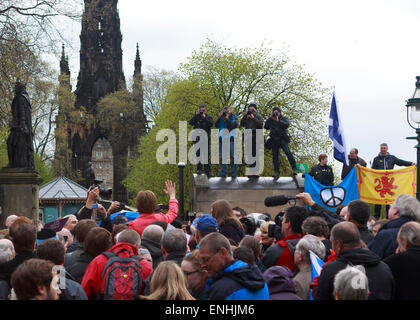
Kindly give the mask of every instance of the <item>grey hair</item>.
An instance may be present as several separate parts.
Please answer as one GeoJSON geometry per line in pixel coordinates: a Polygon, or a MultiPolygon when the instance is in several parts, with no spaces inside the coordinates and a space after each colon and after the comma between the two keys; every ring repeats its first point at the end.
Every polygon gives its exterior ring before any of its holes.
{"type": "Polygon", "coordinates": [[[142,239],[150,240],[155,242],[161,244],[162,237],[164,232],[164,230],[161,226],[153,224],[151,224],[145,228],[142,234],[142,239]]]}
{"type": "Polygon", "coordinates": [[[412,195],[406,194],[400,194],[396,199],[393,205],[395,207],[398,209],[399,215],[401,217],[403,216],[410,217],[417,221],[420,221],[420,204],[418,200],[414,197],[412,195]]]}
{"type": "Polygon", "coordinates": [[[338,293],[340,300],[367,300],[369,295],[369,290],[368,279],[365,273],[365,268],[361,265],[353,266],[348,266],[337,273],[334,279],[334,293],[338,293]]]}
{"type": "Polygon", "coordinates": [[[420,223],[413,221],[406,223],[402,225],[399,231],[398,236],[400,239],[404,239],[407,241],[407,245],[408,247],[415,246],[419,246],[420,244],[420,223]]]}
{"type": "Polygon", "coordinates": [[[303,261],[309,263],[310,261],[310,251],[314,252],[320,259],[324,259],[325,255],[325,246],[319,238],[313,235],[305,235],[304,237],[300,239],[296,246],[295,250],[301,253],[303,261]]]}
{"type": "Polygon", "coordinates": [[[11,260],[13,255],[13,245],[11,242],[7,241],[0,241],[0,264],[11,260]]]}
{"type": "Polygon", "coordinates": [[[171,230],[166,230],[162,238],[162,246],[165,250],[165,251],[169,253],[172,252],[180,251],[184,252],[186,250],[187,246],[187,238],[183,230],[179,229],[173,229],[171,230]]]}

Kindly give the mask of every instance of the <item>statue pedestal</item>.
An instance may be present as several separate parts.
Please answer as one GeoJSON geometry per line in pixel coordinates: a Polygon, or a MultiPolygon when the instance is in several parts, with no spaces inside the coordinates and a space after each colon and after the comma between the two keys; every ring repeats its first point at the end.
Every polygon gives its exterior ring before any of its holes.
{"type": "Polygon", "coordinates": [[[41,180],[41,178],[35,170],[31,170],[20,168],[0,168],[0,228],[4,228],[4,223],[8,215],[26,216],[31,219],[38,219],[39,211],[39,187],[41,180]]]}

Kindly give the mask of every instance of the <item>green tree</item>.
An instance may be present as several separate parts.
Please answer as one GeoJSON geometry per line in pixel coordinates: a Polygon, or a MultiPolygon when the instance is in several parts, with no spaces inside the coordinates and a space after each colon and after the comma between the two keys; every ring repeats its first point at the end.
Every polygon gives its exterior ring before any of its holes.
{"type": "MultiPolygon", "coordinates": [[[[194,52],[179,68],[180,78],[170,86],[165,98],[161,103],[161,109],[152,130],[140,140],[139,150],[146,150],[132,164],[132,169],[125,182],[128,189],[133,192],[143,189],[151,189],[157,193],[161,202],[165,199],[161,188],[165,179],[170,178],[178,182],[178,170],[176,165],[160,165],[156,160],[156,151],[161,143],[156,142],[156,134],[161,129],[173,129],[178,136],[178,120],[189,121],[200,103],[206,103],[209,114],[215,119],[223,106],[229,106],[241,119],[245,105],[251,101],[257,102],[259,113],[267,119],[273,105],[278,105],[291,122],[289,133],[291,137],[290,147],[298,162],[304,162],[312,165],[318,162],[317,157],[319,153],[328,151],[331,146],[327,133],[327,115],[331,90],[325,87],[310,74],[304,71],[303,66],[297,65],[285,52],[276,52],[264,43],[259,48],[230,48],[209,39],[199,50],[194,52]]],[[[273,170],[271,151],[265,151],[265,162],[263,175],[271,175],[273,170]]],[[[185,193],[188,200],[189,178],[195,167],[187,163],[185,193]]],[[[281,154],[282,175],[289,174],[291,170],[286,158],[281,154]]],[[[211,172],[216,173],[219,167],[214,164],[211,172]]],[[[243,174],[243,165],[238,173],[243,174]]]]}

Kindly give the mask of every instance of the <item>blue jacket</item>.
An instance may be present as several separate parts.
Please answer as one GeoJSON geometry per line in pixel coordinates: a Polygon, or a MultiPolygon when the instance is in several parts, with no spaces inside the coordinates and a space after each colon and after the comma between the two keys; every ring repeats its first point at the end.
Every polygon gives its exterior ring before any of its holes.
{"type": "Polygon", "coordinates": [[[404,216],[390,221],[381,227],[378,233],[374,239],[368,244],[369,249],[378,255],[382,259],[383,259],[393,254],[398,246],[397,239],[397,235],[400,228],[405,222],[413,221],[413,218],[404,216]]]}
{"type": "Polygon", "coordinates": [[[235,260],[230,263],[222,270],[209,279],[206,285],[206,290],[208,293],[208,298],[211,300],[269,300],[269,291],[262,274],[256,265],[251,265],[239,260],[235,260]]]}

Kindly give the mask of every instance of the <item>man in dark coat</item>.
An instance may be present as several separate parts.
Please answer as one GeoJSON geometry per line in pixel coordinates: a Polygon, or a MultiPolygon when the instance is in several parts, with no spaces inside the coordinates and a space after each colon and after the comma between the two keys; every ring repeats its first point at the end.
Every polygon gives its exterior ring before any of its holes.
{"type": "Polygon", "coordinates": [[[360,237],[362,241],[366,244],[370,243],[374,237],[372,231],[368,230],[367,223],[370,217],[370,208],[369,204],[364,201],[360,200],[354,200],[349,203],[348,208],[348,213],[345,218],[356,225],[360,233],[360,237]]]}
{"type": "Polygon", "coordinates": [[[361,247],[360,238],[360,234],[355,224],[345,221],[335,225],[331,231],[330,237],[333,249],[337,256],[336,260],[324,265],[318,280],[318,287],[316,291],[315,299],[320,300],[333,300],[334,284],[335,275],[341,270],[345,269],[349,265],[362,265],[365,269],[369,284],[370,293],[369,300],[389,300],[393,299],[395,287],[393,275],[388,265],[381,261],[379,257],[369,250],[361,247]]]}
{"type": "Polygon", "coordinates": [[[9,162],[6,166],[10,168],[18,168],[35,169],[33,154],[34,150],[33,145],[32,124],[31,119],[31,107],[28,95],[24,84],[18,80],[15,85],[15,96],[12,102],[11,108],[12,116],[11,130],[7,142],[7,146],[9,162]]]}
{"type": "MultiPolygon", "coordinates": [[[[257,112],[257,106],[255,102],[251,102],[245,107],[244,114],[240,122],[240,126],[245,127],[243,128],[252,130],[251,145],[252,154],[248,156],[255,157],[259,157],[257,150],[257,129],[263,129],[263,119],[257,112]]],[[[257,161],[249,165],[249,168],[255,168],[257,164],[257,161]]],[[[249,175],[249,178],[255,179],[258,178],[258,175],[251,174],[253,175],[249,175]]],[[[244,144],[246,141],[244,138],[244,144]]],[[[249,149],[244,149],[247,150],[249,149]]]]}
{"type": "Polygon", "coordinates": [[[204,130],[207,134],[208,139],[206,144],[207,148],[207,159],[204,158],[204,162],[202,163],[201,155],[200,153],[204,151],[198,148],[200,145],[199,140],[195,140],[194,144],[198,143],[197,148],[196,155],[198,160],[197,167],[197,174],[201,174],[204,166],[204,173],[209,177],[211,176],[209,160],[210,150],[210,138],[211,128],[213,125],[213,118],[207,114],[207,107],[205,104],[201,104],[193,117],[190,119],[189,124],[193,126],[195,130],[196,129],[200,129],[204,130]]]}
{"type": "MultiPolygon", "coordinates": [[[[380,153],[374,159],[372,165],[372,169],[381,170],[392,170],[395,165],[404,166],[408,166],[415,165],[415,163],[408,161],[402,160],[393,155],[388,153],[388,146],[385,142],[380,145],[380,153]]],[[[377,204],[373,207],[375,212],[374,215],[377,220],[380,217],[381,205],[377,204]]],[[[386,218],[388,219],[389,204],[386,207],[386,218]]]]}
{"type": "Polygon", "coordinates": [[[382,260],[394,253],[398,247],[397,236],[399,230],[404,223],[412,221],[420,221],[420,205],[417,199],[410,195],[406,194],[400,194],[390,208],[389,213],[389,222],[383,225],[373,240],[368,245],[369,249],[376,253],[382,260]]]}
{"type": "Polygon", "coordinates": [[[153,269],[156,269],[159,263],[164,260],[161,248],[161,241],[164,231],[162,227],[157,225],[151,224],[145,228],[142,235],[141,246],[143,248],[148,249],[151,255],[153,262],[153,269]]]}
{"type": "Polygon", "coordinates": [[[270,130],[270,141],[269,146],[272,150],[273,154],[274,176],[273,176],[276,181],[280,176],[279,157],[279,150],[281,146],[292,168],[293,174],[297,175],[296,161],[290,150],[289,146],[290,138],[287,132],[287,128],[288,128],[290,124],[288,118],[282,115],[280,107],[274,107],[272,112],[269,117],[266,121],[264,125],[264,129],[270,130]]]}
{"type": "Polygon", "coordinates": [[[344,163],[343,164],[341,176],[342,181],[343,180],[355,165],[358,164],[362,166],[366,167],[367,164],[366,161],[358,156],[358,149],[356,148],[351,148],[348,157],[349,165],[348,165],[344,163]]]}
{"type": "Polygon", "coordinates": [[[320,183],[325,186],[333,186],[334,180],[334,174],[332,168],[332,167],[327,165],[328,161],[328,157],[326,154],[322,154],[318,156],[319,164],[316,165],[312,167],[309,173],[312,177],[320,183]]]}
{"type": "Polygon", "coordinates": [[[420,281],[420,274],[418,271],[420,268],[420,223],[414,221],[405,223],[400,229],[398,233],[398,249],[399,253],[393,254],[382,261],[389,265],[394,277],[396,286],[395,297],[396,300],[420,300],[420,289],[419,285],[420,281]]]}
{"type": "Polygon", "coordinates": [[[163,256],[166,262],[171,260],[175,262],[180,266],[185,255],[187,251],[187,239],[185,234],[182,229],[169,229],[164,232],[162,239],[162,244],[161,246],[163,256]]]}

